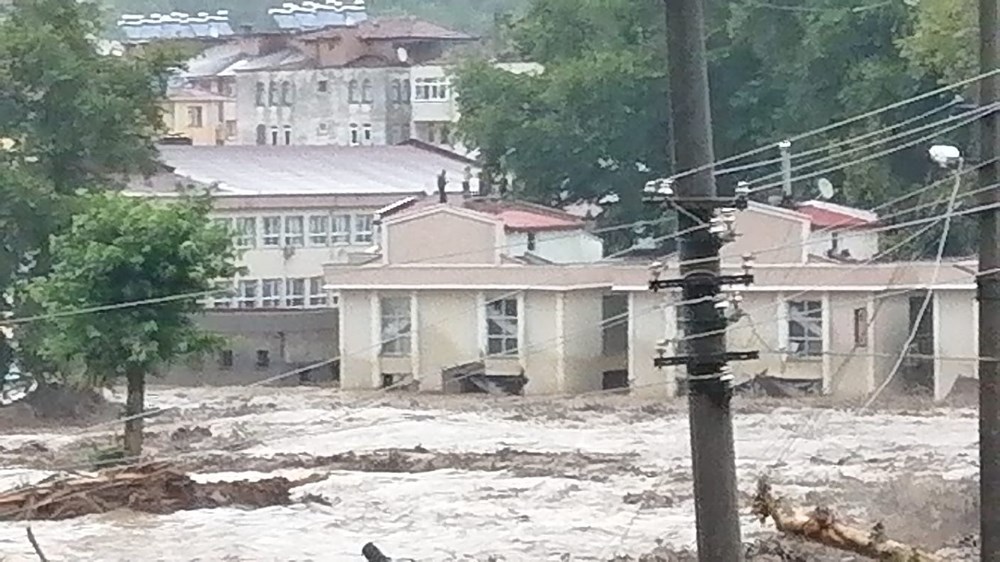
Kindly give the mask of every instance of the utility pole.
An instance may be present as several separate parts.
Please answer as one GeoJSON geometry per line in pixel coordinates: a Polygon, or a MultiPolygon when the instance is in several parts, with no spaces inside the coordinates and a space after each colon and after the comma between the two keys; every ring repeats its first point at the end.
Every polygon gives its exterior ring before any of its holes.
{"type": "MultiPolygon", "coordinates": [[[[979,301],[979,312],[980,444],[980,523],[981,561],[1000,562],[1000,364],[994,359],[1000,355],[1000,274],[996,271],[1000,264],[1000,222],[997,208],[981,211],[979,218],[979,275],[977,279],[977,297],[979,301]]],[[[999,124],[996,109],[992,108],[998,101],[998,88],[996,74],[980,80],[979,101],[980,107],[992,107],[979,121],[980,129],[979,145],[980,159],[979,183],[981,187],[996,185],[999,178],[997,165],[999,124]]],[[[981,73],[995,72],[1000,62],[997,37],[998,25],[998,0],[979,0],[980,53],[981,73]]],[[[984,192],[984,204],[1000,204],[1000,193],[996,188],[984,192]]]]}
{"type": "Polygon", "coordinates": [[[701,562],[737,562],[743,559],[739,519],[732,418],[730,407],[732,378],[726,367],[728,361],[755,358],[757,353],[730,353],[726,351],[725,330],[730,320],[723,314],[728,301],[720,294],[722,285],[752,283],[751,275],[721,276],[719,250],[723,243],[732,239],[736,208],[746,208],[748,189],[741,187],[735,199],[719,199],[717,195],[712,164],[714,160],[704,28],[704,0],[664,0],[666,20],[670,105],[675,169],[681,172],[698,169],[695,173],[649,182],[644,189],[648,200],[674,205],[679,208],[678,229],[687,233],[680,238],[680,279],[661,280],[655,270],[650,289],[681,288],[684,303],[678,311],[686,320],[687,341],[682,354],[674,357],[658,357],[653,363],[658,367],[686,365],[698,551],[701,562]],[[701,224],[711,224],[710,228],[694,229],[701,224]]]}

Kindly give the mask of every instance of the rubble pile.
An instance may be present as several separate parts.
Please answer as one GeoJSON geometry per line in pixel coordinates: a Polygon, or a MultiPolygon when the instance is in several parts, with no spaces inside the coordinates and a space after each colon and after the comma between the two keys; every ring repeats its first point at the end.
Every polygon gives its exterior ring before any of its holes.
{"type": "Polygon", "coordinates": [[[169,463],[153,462],[146,464],[105,470],[94,476],[52,477],[36,485],[0,494],[0,520],[59,520],[126,508],[149,513],[166,514],[178,511],[222,507],[258,508],[291,503],[289,490],[302,483],[279,477],[250,482],[246,481],[203,483],[196,482],[169,463]]]}

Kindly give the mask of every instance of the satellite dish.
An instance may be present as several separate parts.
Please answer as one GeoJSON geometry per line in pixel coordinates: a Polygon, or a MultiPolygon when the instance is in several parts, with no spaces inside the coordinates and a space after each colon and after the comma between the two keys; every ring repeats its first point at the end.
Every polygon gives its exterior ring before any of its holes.
{"type": "Polygon", "coordinates": [[[833,184],[826,178],[820,178],[817,182],[817,187],[821,197],[826,200],[830,199],[834,196],[835,190],[833,184]]]}
{"type": "Polygon", "coordinates": [[[407,62],[408,58],[408,53],[405,47],[398,47],[397,50],[397,57],[400,62],[407,62]]]}

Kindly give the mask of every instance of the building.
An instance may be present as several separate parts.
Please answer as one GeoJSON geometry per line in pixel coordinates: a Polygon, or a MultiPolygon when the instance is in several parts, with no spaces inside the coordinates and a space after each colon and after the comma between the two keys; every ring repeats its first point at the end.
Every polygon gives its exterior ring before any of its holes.
{"type": "Polygon", "coordinates": [[[191,139],[193,145],[222,145],[236,138],[235,101],[234,97],[211,91],[204,90],[193,86],[169,89],[163,105],[164,124],[168,132],[168,136],[179,136],[191,139]]]}
{"type": "MultiPolygon", "coordinates": [[[[235,279],[220,281],[220,287],[230,289],[205,303],[209,309],[200,325],[227,338],[230,346],[215,359],[173,366],[165,375],[165,382],[186,385],[198,380],[211,384],[248,382],[326,360],[335,355],[338,345],[336,297],[324,290],[323,263],[334,262],[371,261],[378,234],[377,215],[398,205],[418,202],[437,190],[440,171],[446,172],[446,191],[461,195],[466,174],[470,175],[469,192],[478,191],[477,171],[468,160],[414,142],[403,146],[353,147],[161,146],[162,171],[150,177],[132,180],[128,195],[169,199],[179,195],[179,187],[188,186],[210,189],[214,196],[213,217],[232,230],[245,272],[235,279]]],[[[302,375],[314,381],[336,375],[325,365],[302,375]]]]}
{"type": "MultiPolygon", "coordinates": [[[[343,389],[368,389],[406,382],[422,391],[456,392],[508,388],[531,394],[564,394],[627,386],[641,393],[671,395],[679,391],[677,368],[655,369],[652,360],[659,353],[674,354],[682,349],[684,321],[677,316],[676,292],[651,293],[649,264],[617,260],[600,263],[553,263],[513,258],[503,251],[507,230],[500,215],[439,204],[385,220],[379,259],[363,264],[326,265],[326,286],[340,296],[340,373],[343,389]],[[435,258],[434,240],[462,240],[445,258],[435,258]]],[[[860,264],[808,253],[815,231],[808,213],[754,204],[738,216],[742,236],[726,249],[725,268],[738,273],[741,254],[754,253],[756,282],[741,291],[742,303],[733,311],[729,339],[732,349],[760,349],[761,359],[732,364],[740,378],[767,375],[838,396],[866,396],[890,376],[930,287],[932,296],[909,353],[893,380],[900,390],[921,387],[941,398],[947,395],[957,378],[975,376],[975,305],[970,264],[911,262],[860,264]]]]}

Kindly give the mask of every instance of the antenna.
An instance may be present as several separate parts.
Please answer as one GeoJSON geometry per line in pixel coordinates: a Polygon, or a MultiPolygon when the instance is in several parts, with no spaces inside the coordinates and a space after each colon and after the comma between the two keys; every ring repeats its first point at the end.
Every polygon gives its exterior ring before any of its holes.
{"type": "Polygon", "coordinates": [[[819,178],[817,182],[817,187],[820,195],[824,200],[828,200],[832,198],[835,193],[835,189],[831,181],[826,178],[819,178]]]}

